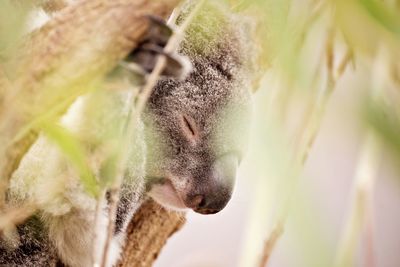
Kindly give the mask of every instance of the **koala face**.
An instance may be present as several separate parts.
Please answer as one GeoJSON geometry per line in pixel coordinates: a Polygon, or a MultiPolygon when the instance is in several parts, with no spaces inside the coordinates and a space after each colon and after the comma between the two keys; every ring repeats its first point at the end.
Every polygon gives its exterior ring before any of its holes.
{"type": "Polygon", "coordinates": [[[166,79],[160,81],[150,98],[144,120],[145,124],[146,140],[148,145],[146,174],[149,195],[161,204],[170,208],[189,208],[199,213],[206,214],[213,214],[223,209],[231,198],[238,166],[245,151],[250,120],[251,108],[250,92],[240,80],[234,78],[236,74],[233,69],[220,63],[216,64],[208,58],[198,58],[193,60],[194,70],[185,81],[166,79]]]}
{"type": "MultiPolygon", "coordinates": [[[[257,48],[252,40],[251,26],[244,17],[232,13],[228,7],[216,1],[205,1],[188,28],[177,52],[181,55],[187,57],[192,66],[192,71],[184,81],[171,78],[165,78],[159,81],[151,95],[143,118],[147,146],[146,163],[147,190],[150,196],[164,206],[177,209],[188,208],[203,214],[213,214],[223,209],[231,197],[234,186],[237,169],[245,151],[252,110],[250,90],[256,68],[255,59],[257,48]]],[[[189,13],[195,1],[187,1],[187,6],[183,6],[181,15],[177,19],[178,25],[189,13]]]]}

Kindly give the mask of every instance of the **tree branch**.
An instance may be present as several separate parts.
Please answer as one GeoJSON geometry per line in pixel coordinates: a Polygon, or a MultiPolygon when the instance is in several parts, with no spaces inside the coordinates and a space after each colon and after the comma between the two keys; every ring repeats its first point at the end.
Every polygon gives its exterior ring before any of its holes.
{"type": "Polygon", "coordinates": [[[119,267],[126,267],[130,266],[145,267],[152,266],[152,264],[156,259],[168,238],[182,227],[185,222],[185,218],[183,213],[168,211],[156,203],[152,200],[147,200],[139,209],[135,214],[127,229],[127,241],[119,267]]]}
{"type": "MultiPolygon", "coordinates": [[[[18,165],[20,160],[35,139],[36,133],[34,127],[25,128],[35,118],[42,116],[51,110],[56,109],[58,117],[72,101],[79,95],[87,92],[93,82],[100,79],[108,72],[127,54],[138,44],[147,31],[149,25],[145,15],[150,14],[165,17],[171,13],[178,0],[161,1],[139,0],[93,0],[91,1],[81,1],[60,11],[55,17],[39,30],[31,35],[23,46],[17,59],[13,59],[8,65],[16,66],[12,73],[11,84],[0,92],[5,94],[0,97],[3,101],[0,105],[0,140],[2,144],[0,151],[0,177],[3,184],[7,184],[7,180],[18,165]],[[63,108],[58,107],[63,102],[63,108]]],[[[6,186],[1,186],[0,193],[3,198],[6,186]]]]}

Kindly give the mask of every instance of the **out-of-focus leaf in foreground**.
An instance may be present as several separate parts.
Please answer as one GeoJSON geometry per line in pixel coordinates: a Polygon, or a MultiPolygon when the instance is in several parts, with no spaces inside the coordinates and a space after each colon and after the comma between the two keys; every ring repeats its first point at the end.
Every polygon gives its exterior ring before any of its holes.
{"type": "Polygon", "coordinates": [[[400,18],[399,13],[396,9],[392,9],[385,5],[381,2],[374,0],[360,0],[361,5],[365,8],[372,18],[376,19],[376,22],[383,26],[387,30],[395,34],[400,38],[400,18]]]}
{"type": "Polygon", "coordinates": [[[393,153],[395,155],[395,159],[400,163],[400,118],[396,113],[389,110],[387,106],[375,102],[369,101],[366,107],[365,111],[366,120],[369,126],[373,128],[378,134],[381,139],[393,153]]]}
{"type": "Polygon", "coordinates": [[[338,27],[343,33],[347,41],[354,51],[364,55],[371,59],[373,59],[379,49],[383,48],[388,51],[391,55],[393,62],[398,62],[400,58],[400,11],[395,8],[390,8],[389,5],[382,1],[368,0],[349,1],[347,0],[339,0],[333,2],[335,6],[335,10],[336,23],[338,27]]]}
{"type": "Polygon", "coordinates": [[[98,184],[92,172],[86,162],[84,150],[75,137],[69,132],[64,128],[56,124],[47,122],[42,124],[41,128],[48,138],[58,146],[63,153],[70,161],[75,167],[79,173],[82,183],[89,194],[93,196],[97,196],[99,192],[98,184]]]}

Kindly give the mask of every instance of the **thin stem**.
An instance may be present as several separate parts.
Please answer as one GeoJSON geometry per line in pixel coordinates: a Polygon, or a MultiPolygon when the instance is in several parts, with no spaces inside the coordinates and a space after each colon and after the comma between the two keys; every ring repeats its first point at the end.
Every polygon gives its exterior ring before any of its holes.
{"type": "MultiPolygon", "coordinates": [[[[376,175],[379,165],[381,147],[377,138],[373,132],[369,130],[363,145],[355,175],[354,190],[354,194],[348,218],[341,236],[334,265],[336,267],[344,267],[353,265],[355,251],[357,247],[357,243],[361,234],[361,230],[367,223],[367,219],[372,217],[372,208],[371,206],[376,175]]],[[[371,95],[371,99],[378,100],[383,97],[378,88],[382,88],[387,79],[387,62],[390,62],[383,45],[378,52],[374,63],[371,95]]],[[[372,247],[374,244],[368,244],[372,247]]],[[[372,235],[373,228],[370,232],[372,235]]]]}
{"type": "Polygon", "coordinates": [[[355,176],[354,195],[348,219],[338,246],[338,251],[334,266],[339,267],[353,266],[354,256],[361,230],[367,216],[368,207],[372,197],[372,193],[375,181],[375,178],[378,167],[379,159],[377,155],[379,155],[379,145],[373,133],[369,132],[363,146],[355,176]]]}
{"type": "Polygon", "coordinates": [[[354,56],[352,50],[348,47],[346,52],[337,69],[336,74],[337,80],[343,74],[350,61],[353,62],[354,59],[353,58],[354,56]]]}
{"type": "Polygon", "coordinates": [[[97,201],[96,202],[96,206],[95,210],[94,227],[92,245],[92,257],[91,262],[93,266],[97,266],[96,263],[97,255],[96,244],[98,244],[100,242],[98,232],[97,234],[97,229],[99,229],[100,225],[100,215],[102,211],[103,204],[105,199],[104,196],[105,196],[105,192],[101,192],[97,201]]]}
{"type": "MultiPolygon", "coordinates": [[[[332,28],[327,35],[326,48],[325,50],[327,78],[325,87],[319,97],[313,98],[315,102],[311,104],[311,108],[308,119],[305,120],[305,125],[300,132],[300,144],[298,147],[293,159],[294,163],[294,168],[287,174],[291,178],[296,179],[299,175],[305,164],[309,156],[310,151],[313,146],[319,131],[323,116],[329,99],[335,87],[337,79],[334,79],[334,39],[335,33],[332,28]]],[[[259,266],[262,267],[267,266],[272,252],[277,242],[284,232],[284,226],[291,206],[293,201],[293,197],[294,193],[297,188],[295,180],[294,182],[290,187],[288,196],[284,203],[282,212],[278,217],[277,221],[269,236],[264,244],[263,252],[259,266]]],[[[346,60],[344,64],[346,64],[350,61],[346,60]]],[[[343,69],[345,66],[341,66],[343,69]]]]}
{"type": "Polygon", "coordinates": [[[260,267],[266,266],[269,261],[272,252],[277,242],[280,238],[282,235],[284,231],[284,224],[285,220],[279,220],[273,229],[269,236],[264,245],[264,250],[262,255],[260,267]]]}
{"type": "Polygon", "coordinates": [[[374,228],[375,230],[374,223],[373,212],[372,197],[370,197],[368,205],[366,223],[366,254],[365,258],[366,258],[365,266],[368,267],[374,267],[376,266],[376,262],[374,250],[374,228]]]}

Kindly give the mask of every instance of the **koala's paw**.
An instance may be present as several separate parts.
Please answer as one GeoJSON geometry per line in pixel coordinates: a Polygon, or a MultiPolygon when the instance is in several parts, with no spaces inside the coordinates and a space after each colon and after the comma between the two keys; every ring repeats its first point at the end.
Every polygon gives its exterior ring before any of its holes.
{"type": "Polygon", "coordinates": [[[175,53],[166,53],[164,49],[173,32],[173,30],[160,18],[152,16],[148,16],[150,23],[150,28],[143,42],[139,44],[139,46],[129,54],[125,61],[120,64],[135,73],[143,76],[144,77],[151,72],[152,72],[155,66],[159,55],[164,55],[167,61],[166,66],[162,73],[163,76],[173,77],[181,80],[185,79],[192,69],[192,65],[188,57],[175,53]]]}

